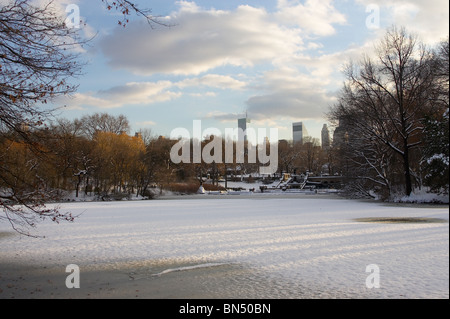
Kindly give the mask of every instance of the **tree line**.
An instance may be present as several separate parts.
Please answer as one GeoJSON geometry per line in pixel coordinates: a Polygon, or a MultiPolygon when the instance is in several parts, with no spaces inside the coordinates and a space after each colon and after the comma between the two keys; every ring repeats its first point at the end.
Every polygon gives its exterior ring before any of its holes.
{"type": "MultiPolygon", "coordinates": [[[[170,153],[173,147],[179,141],[154,135],[148,130],[142,130],[131,136],[129,121],[124,115],[114,116],[104,113],[97,113],[72,120],[60,119],[39,129],[23,127],[20,134],[13,130],[3,130],[0,140],[0,161],[2,169],[0,186],[3,190],[3,199],[14,202],[15,194],[21,194],[22,201],[27,201],[25,194],[30,194],[28,200],[32,201],[33,190],[40,189],[49,195],[47,200],[55,200],[64,196],[69,192],[75,192],[76,197],[83,193],[87,195],[96,195],[100,198],[127,196],[135,196],[152,197],[151,187],[157,186],[159,190],[166,189],[173,183],[195,184],[196,189],[208,179],[214,186],[221,179],[239,178],[244,175],[257,177],[260,162],[251,163],[246,152],[243,163],[237,161],[237,147],[233,146],[233,161],[226,163],[224,151],[219,160],[208,163],[203,160],[197,164],[192,160],[187,163],[175,163],[171,160],[170,153]],[[24,140],[23,135],[29,136],[24,140]],[[35,140],[30,144],[29,139],[35,140]]],[[[321,173],[328,159],[316,139],[307,139],[304,143],[293,146],[285,142],[280,142],[278,149],[278,173],[295,171],[317,173],[321,173]]],[[[210,136],[201,141],[201,150],[205,149],[206,145],[216,137],[210,136]]],[[[225,149],[225,140],[221,140],[222,148],[225,149]]],[[[193,148],[191,139],[189,148],[193,148]]]]}

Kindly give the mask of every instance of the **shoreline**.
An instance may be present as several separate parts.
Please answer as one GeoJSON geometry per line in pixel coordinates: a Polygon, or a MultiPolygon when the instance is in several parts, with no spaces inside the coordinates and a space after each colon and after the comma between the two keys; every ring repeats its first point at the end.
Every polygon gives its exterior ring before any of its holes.
{"type": "Polygon", "coordinates": [[[346,200],[380,204],[384,206],[400,207],[435,208],[449,208],[450,203],[440,202],[396,202],[382,201],[374,199],[370,199],[348,198],[342,195],[338,192],[321,192],[317,193],[311,192],[274,192],[258,193],[222,194],[217,194],[213,193],[205,194],[167,194],[156,197],[152,199],[140,199],[118,200],[105,201],[88,199],[84,200],[64,201],[49,203],[46,205],[59,205],[77,203],[111,203],[151,201],[187,200],[224,199],[222,200],[241,199],[252,199],[256,200],[279,199],[323,199],[346,200]]]}

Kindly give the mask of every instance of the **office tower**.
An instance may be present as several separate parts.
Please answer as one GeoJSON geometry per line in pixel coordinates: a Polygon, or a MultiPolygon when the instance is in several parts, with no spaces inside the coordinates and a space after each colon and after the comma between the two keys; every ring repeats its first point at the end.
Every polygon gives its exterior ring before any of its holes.
{"type": "Polygon", "coordinates": [[[295,122],[297,123],[293,123],[293,143],[295,144],[299,143],[303,143],[304,138],[308,135],[306,128],[302,122],[295,122]]]}
{"type": "Polygon", "coordinates": [[[250,119],[247,117],[247,113],[245,118],[238,119],[238,128],[243,131],[241,132],[239,132],[238,140],[242,140],[242,135],[240,134],[243,134],[243,140],[246,141],[247,141],[247,131],[246,133],[247,127],[247,123],[250,123],[250,119]]]}
{"type": "Polygon", "coordinates": [[[330,134],[329,130],[326,123],[325,125],[324,123],[321,133],[322,150],[323,149],[327,149],[330,147],[331,143],[330,138],[330,134]]]}

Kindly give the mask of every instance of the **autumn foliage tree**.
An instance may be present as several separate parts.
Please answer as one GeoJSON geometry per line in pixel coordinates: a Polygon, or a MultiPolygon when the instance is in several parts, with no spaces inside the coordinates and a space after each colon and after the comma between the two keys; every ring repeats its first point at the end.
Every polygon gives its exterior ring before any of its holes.
{"type": "Polygon", "coordinates": [[[110,189],[114,193],[131,193],[137,186],[136,176],[135,172],[139,169],[139,162],[141,154],[145,149],[143,142],[139,137],[133,137],[126,134],[118,134],[107,132],[99,132],[94,136],[95,149],[95,153],[94,157],[96,162],[95,176],[98,184],[97,186],[102,192],[107,193],[110,189]]]}

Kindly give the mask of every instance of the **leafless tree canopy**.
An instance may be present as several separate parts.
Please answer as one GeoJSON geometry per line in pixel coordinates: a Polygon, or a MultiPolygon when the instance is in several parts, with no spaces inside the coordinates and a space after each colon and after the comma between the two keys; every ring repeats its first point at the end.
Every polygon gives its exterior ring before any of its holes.
{"type": "MultiPolygon", "coordinates": [[[[339,97],[339,103],[332,108],[330,118],[335,121],[340,121],[347,133],[347,141],[341,145],[346,160],[347,170],[353,179],[353,185],[364,184],[384,190],[389,197],[394,187],[403,189],[404,195],[410,195],[414,187],[414,183],[420,184],[420,169],[418,165],[423,147],[424,121],[425,117],[443,113],[448,104],[442,103],[444,97],[439,72],[449,72],[439,68],[437,62],[441,63],[432,50],[423,45],[415,36],[410,34],[403,28],[392,27],[386,33],[385,37],[375,48],[376,59],[365,56],[359,63],[349,62],[345,72],[347,80],[339,97]]],[[[448,96],[448,84],[446,91],[448,96]]]]}
{"type": "Polygon", "coordinates": [[[43,7],[32,6],[28,1],[16,0],[0,8],[0,139],[10,151],[18,151],[18,156],[25,156],[24,165],[26,170],[19,172],[14,170],[10,164],[11,157],[6,153],[0,154],[0,205],[4,213],[0,218],[6,218],[15,228],[29,225],[33,226],[38,219],[50,218],[56,221],[74,219],[70,214],[60,214],[57,209],[47,209],[43,204],[54,195],[50,192],[44,191],[42,180],[36,173],[40,163],[32,160],[26,161],[26,152],[40,153],[31,132],[41,127],[52,112],[46,105],[52,98],[74,92],[77,86],[70,82],[82,69],[76,49],[82,44],[73,31],[66,27],[63,19],[54,13],[49,4],[43,7]]]}
{"type": "Polygon", "coordinates": [[[147,8],[141,8],[131,1],[123,0],[113,0],[115,1],[107,0],[102,0],[105,4],[108,10],[114,10],[123,14],[122,19],[118,20],[118,24],[124,27],[129,23],[129,16],[133,13],[137,15],[146,19],[146,20],[152,29],[156,26],[170,26],[165,23],[160,19],[161,17],[153,15],[152,10],[147,8]]]}
{"type": "Polygon", "coordinates": [[[82,124],[82,129],[85,135],[92,138],[97,131],[113,133],[115,134],[129,133],[130,128],[128,120],[124,115],[120,115],[116,117],[105,113],[95,113],[95,114],[83,116],[80,120],[82,124]]]}
{"type": "Polygon", "coordinates": [[[45,7],[37,7],[30,5],[28,1],[14,1],[0,9],[0,113],[2,126],[24,134],[24,128],[40,126],[51,112],[51,110],[36,105],[45,104],[56,96],[69,94],[75,91],[77,86],[71,83],[72,78],[80,73],[81,67],[78,54],[74,51],[81,43],[73,31],[65,27],[64,21],[49,8],[50,4],[45,7]]]}

